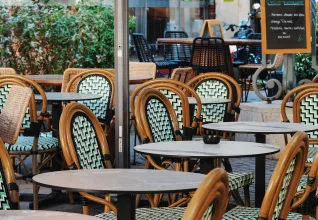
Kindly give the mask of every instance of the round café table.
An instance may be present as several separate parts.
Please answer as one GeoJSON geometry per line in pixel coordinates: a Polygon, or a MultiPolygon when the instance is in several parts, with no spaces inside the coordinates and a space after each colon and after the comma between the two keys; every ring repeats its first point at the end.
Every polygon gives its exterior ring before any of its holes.
{"type": "MultiPolygon", "coordinates": [[[[185,158],[200,158],[200,172],[205,174],[215,167],[214,166],[211,159],[222,158],[233,158],[252,157],[256,157],[256,160],[260,160],[256,164],[255,169],[255,185],[261,185],[265,188],[265,159],[261,161],[259,158],[265,158],[265,156],[279,152],[279,148],[275,146],[266,144],[249,142],[226,141],[222,141],[218,144],[206,144],[202,141],[180,141],[175,142],[168,142],[152,143],[140,145],[134,148],[138,153],[178,159],[185,158]]],[[[258,199],[261,203],[262,201],[266,190],[260,192],[261,187],[256,187],[255,198],[255,203],[258,199]]]]}
{"type": "MultiPolygon", "coordinates": [[[[301,131],[308,132],[318,130],[318,126],[296,123],[274,122],[241,122],[231,122],[211,123],[203,125],[204,129],[215,131],[220,131],[234,133],[238,133],[255,134],[256,142],[259,143],[266,143],[266,134],[292,134],[301,131]]],[[[259,198],[263,198],[265,191],[265,175],[256,175],[255,182],[255,203],[256,207],[260,207],[262,202],[259,198]]],[[[256,173],[265,173],[265,164],[266,162],[265,155],[256,156],[256,173]]]]}
{"type": "MultiPolygon", "coordinates": [[[[62,85],[63,79],[63,75],[47,74],[45,75],[26,75],[27,78],[31,79],[39,84],[50,86],[57,86],[61,87],[62,85]]],[[[129,84],[131,85],[136,84],[140,84],[149,80],[152,80],[153,78],[149,76],[129,76],[129,84]]]]}
{"type": "Polygon", "coordinates": [[[9,220],[61,220],[96,220],[100,219],[92,216],[65,212],[49,211],[44,211],[24,210],[1,210],[0,213],[0,219],[9,220]]]}
{"type": "Polygon", "coordinates": [[[139,169],[99,169],[97,170],[70,170],[40,174],[33,177],[33,181],[37,184],[41,186],[63,190],[78,192],[109,193],[117,195],[118,202],[117,205],[117,220],[128,220],[135,219],[135,211],[136,194],[145,194],[183,192],[195,191],[205,177],[205,175],[193,173],[155,170],[139,169]]]}

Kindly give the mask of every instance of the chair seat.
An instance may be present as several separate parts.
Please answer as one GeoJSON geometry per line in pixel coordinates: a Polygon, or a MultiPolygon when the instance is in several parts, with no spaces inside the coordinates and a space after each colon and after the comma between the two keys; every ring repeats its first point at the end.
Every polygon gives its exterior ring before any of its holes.
{"type": "Polygon", "coordinates": [[[314,160],[314,158],[318,150],[318,147],[309,147],[309,149],[306,163],[308,163],[312,164],[314,160]]]}
{"type": "MultiPolygon", "coordinates": [[[[300,182],[297,189],[297,192],[305,190],[307,183],[308,175],[303,175],[300,180],[300,182]]],[[[318,195],[318,188],[316,191],[316,195],[318,195]]]]}
{"type": "MultiPolygon", "coordinates": [[[[32,148],[34,137],[31,137],[19,136],[15,144],[10,146],[9,144],[5,144],[5,145],[9,152],[10,151],[17,151],[21,152],[26,151],[30,151],[32,148]]],[[[52,137],[48,135],[47,137],[40,136],[39,139],[38,145],[38,149],[39,151],[48,150],[54,149],[58,147],[58,139],[54,137],[52,137]]]]}
{"type": "MultiPolygon", "coordinates": [[[[136,209],[136,220],[180,220],[184,214],[185,210],[185,208],[176,207],[174,208],[162,207],[164,208],[140,208],[136,209]]],[[[102,219],[113,220],[117,220],[117,218],[112,211],[107,213],[104,213],[94,216],[102,219]]]]}
{"type": "MultiPolygon", "coordinates": [[[[253,220],[257,219],[259,212],[260,209],[258,208],[245,207],[241,206],[238,206],[236,207],[224,214],[223,218],[221,219],[226,220],[253,220]]],[[[295,220],[299,219],[300,220],[302,219],[302,215],[298,213],[292,213],[292,212],[288,214],[287,220],[295,220]]],[[[315,218],[311,218],[309,219],[313,219],[315,218]]]]}
{"type": "Polygon", "coordinates": [[[158,69],[161,68],[170,68],[177,67],[178,65],[178,63],[173,61],[159,61],[155,62],[155,63],[158,69]]]}
{"type": "Polygon", "coordinates": [[[230,191],[242,188],[248,185],[250,185],[254,183],[254,174],[252,173],[228,173],[229,179],[229,187],[230,191]]]}

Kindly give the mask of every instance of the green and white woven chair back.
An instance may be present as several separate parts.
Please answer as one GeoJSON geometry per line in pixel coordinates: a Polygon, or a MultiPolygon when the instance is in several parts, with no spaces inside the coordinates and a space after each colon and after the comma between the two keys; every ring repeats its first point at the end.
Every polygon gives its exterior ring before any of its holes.
{"type": "Polygon", "coordinates": [[[155,142],[175,141],[176,139],[174,132],[174,130],[171,118],[168,110],[164,103],[156,97],[149,97],[146,103],[145,109],[146,115],[147,120],[154,143],[155,142]]]}
{"type": "MultiPolygon", "coordinates": [[[[0,88],[0,114],[2,110],[4,105],[5,104],[11,88],[11,85],[5,85],[1,87],[0,88]]],[[[30,110],[28,106],[26,112],[26,113],[22,123],[22,128],[29,128],[31,123],[30,112],[30,110]]]]}
{"type": "Polygon", "coordinates": [[[286,173],[283,181],[283,185],[279,194],[279,195],[274,212],[273,217],[273,219],[278,220],[279,218],[280,212],[284,203],[287,192],[292,178],[295,167],[296,162],[296,158],[294,158],[294,159],[291,163],[286,173]]]}
{"type": "Polygon", "coordinates": [[[78,103],[81,103],[88,107],[96,116],[98,119],[105,120],[107,116],[108,109],[110,108],[112,92],[112,86],[110,81],[107,77],[100,75],[95,74],[97,75],[90,75],[82,78],[79,82],[77,87],[77,91],[78,93],[87,94],[93,94],[100,95],[103,97],[95,100],[91,100],[81,101],[78,103]]]}
{"type": "Polygon", "coordinates": [[[10,210],[11,208],[10,195],[8,189],[6,179],[3,170],[3,168],[1,160],[0,161],[0,182],[1,186],[0,191],[0,210],[10,210]]]}
{"type": "Polygon", "coordinates": [[[75,150],[79,164],[81,169],[103,169],[106,167],[104,163],[103,156],[97,134],[94,127],[92,122],[87,115],[81,112],[76,112],[73,116],[71,120],[71,134],[75,150]]]}
{"type": "Polygon", "coordinates": [[[183,126],[183,114],[182,103],[180,97],[175,93],[169,90],[162,90],[164,89],[160,90],[168,99],[172,105],[177,117],[178,122],[179,126],[179,128],[182,128],[183,126]]]}
{"type": "MultiPolygon", "coordinates": [[[[195,90],[200,98],[211,98],[224,99],[228,99],[229,95],[229,89],[227,85],[222,81],[217,79],[204,79],[206,80],[202,80],[196,87],[195,90]]],[[[206,104],[202,105],[202,114],[203,122],[206,123],[212,123],[223,122],[225,117],[227,106],[226,104],[206,104]]],[[[197,109],[197,107],[195,107],[194,114],[195,116],[197,109]]],[[[193,118],[192,114],[190,118],[193,118]]]]}
{"type": "MultiPolygon", "coordinates": [[[[318,125],[318,94],[313,94],[311,95],[310,95],[301,100],[300,107],[300,119],[301,123],[305,124],[318,125]]],[[[311,132],[307,132],[309,137],[312,138],[318,138],[318,131],[315,131],[311,132]]],[[[318,147],[318,145],[316,144],[310,144],[309,147],[318,147]]]]}

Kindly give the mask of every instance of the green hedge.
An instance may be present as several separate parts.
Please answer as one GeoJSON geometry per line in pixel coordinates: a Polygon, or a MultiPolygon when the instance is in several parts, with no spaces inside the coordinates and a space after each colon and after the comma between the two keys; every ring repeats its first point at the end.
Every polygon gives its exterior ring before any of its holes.
{"type": "MultiPolygon", "coordinates": [[[[0,11],[0,67],[14,67],[19,73],[30,74],[62,74],[65,69],[69,67],[87,68],[91,67],[104,68],[112,68],[114,65],[114,11],[112,7],[100,5],[90,5],[78,4],[73,6],[41,4],[32,4],[19,7],[15,7],[1,6],[0,11]]],[[[130,32],[135,28],[135,17],[130,17],[129,26],[130,32]]]]}

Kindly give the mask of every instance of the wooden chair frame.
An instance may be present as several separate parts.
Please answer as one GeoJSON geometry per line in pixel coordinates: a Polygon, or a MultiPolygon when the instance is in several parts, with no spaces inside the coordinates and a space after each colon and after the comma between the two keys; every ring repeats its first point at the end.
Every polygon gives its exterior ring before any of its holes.
{"type": "MultiPolygon", "coordinates": [[[[29,106],[30,110],[30,121],[34,123],[42,123],[47,114],[47,101],[45,93],[41,86],[32,80],[20,75],[16,74],[17,75],[0,75],[0,87],[7,85],[15,85],[32,88],[36,90],[40,94],[42,99],[41,101],[42,103],[41,112],[39,116],[37,116],[36,105],[34,93],[32,94],[29,106]]],[[[16,158],[20,161],[15,165],[23,165],[29,173],[29,170],[24,162],[29,156],[32,156],[32,175],[36,175],[42,167],[54,158],[58,151],[57,148],[46,150],[42,150],[38,151],[37,149],[38,147],[39,137],[34,137],[34,139],[32,147],[32,151],[37,153],[41,155],[45,155],[46,157],[42,159],[42,163],[38,166],[37,158],[37,154],[33,154],[29,151],[10,151],[9,154],[14,158],[16,158]]],[[[39,187],[35,184],[33,184],[34,209],[38,209],[38,193],[39,187]]],[[[20,130],[23,132],[23,129],[20,130]]]]}
{"type": "Polygon", "coordinates": [[[261,208],[259,214],[259,219],[272,219],[273,217],[277,202],[278,202],[279,195],[283,186],[284,182],[285,175],[289,167],[293,160],[296,159],[294,168],[293,172],[283,204],[279,214],[279,219],[286,219],[288,214],[291,209],[291,203],[293,199],[295,194],[302,174],[304,169],[307,156],[308,152],[308,135],[304,132],[297,132],[293,137],[289,143],[287,144],[286,148],[282,153],[273,173],[263,200],[261,208]]]}
{"type": "MultiPolygon", "coordinates": [[[[130,104],[132,115],[135,115],[135,100],[136,98],[142,90],[148,87],[152,87],[155,85],[160,84],[171,87],[172,88],[171,84],[172,85],[182,90],[184,93],[186,95],[194,97],[196,99],[197,105],[198,110],[197,111],[196,118],[199,119],[201,115],[202,107],[202,103],[200,98],[194,90],[189,86],[181,82],[169,79],[156,79],[144,83],[139,86],[135,90],[132,94],[130,100],[130,104]]],[[[193,128],[197,126],[197,120],[193,120],[191,127],[193,127],[193,128]]]]}
{"type": "MultiPolygon", "coordinates": [[[[74,76],[69,82],[67,86],[65,91],[68,92],[75,92],[77,88],[78,84],[79,81],[84,78],[93,75],[100,75],[105,77],[109,79],[112,87],[112,92],[111,94],[109,106],[110,110],[114,107],[114,101],[115,85],[114,83],[115,77],[113,73],[104,70],[98,69],[93,69],[87,71],[81,72],[74,76]]],[[[109,125],[105,124],[106,123],[101,123],[105,128],[105,132],[107,136],[109,132],[114,124],[114,119],[113,117],[109,125]]]]}
{"type": "MultiPolygon", "coordinates": [[[[205,73],[195,77],[186,84],[194,89],[197,85],[197,84],[203,80],[209,79],[213,79],[222,81],[228,88],[229,93],[228,96],[229,99],[232,100],[233,94],[232,90],[232,86],[225,76],[225,74],[222,75],[222,72],[221,74],[217,73],[219,75],[216,75],[216,73],[205,73]]],[[[229,115],[232,111],[232,103],[227,104],[226,113],[229,113],[229,115]]],[[[202,129],[203,122],[200,122],[200,134],[203,135],[203,127],[202,129]]],[[[226,138],[226,134],[225,131],[223,137],[226,138]]],[[[229,79],[232,77],[228,77],[229,79]]],[[[240,95],[241,93],[237,94],[240,95]]],[[[237,116],[236,116],[237,118],[239,117],[237,116]]]]}
{"type": "Polygon", "coordinates": [[[229,198],[229,184],[228,175],[226,171],[220,168],[216,168],[211,171],[205,178],[200,185],[194,194],[188,206],[182,219],[201,220],[204,215],[211,204],[213,204],[213,213],[210,219],[213,220],[221,220],[223,215],[226,210],[229,198]]]}
{"type": "MultiPolygon", "coordinates": [[[[71,133],[71,121],[74,115],[79,112],[84,113],[91,121],[95,129],[96,133],[103,155],[108,155],[110,154],[106,137],[100,123],[92,111],[91,111],[85,106],[79,103],[74,102],[67,105],[64,109],[60,119],[59,131],[60,135],[60,140],[63,153],[66,162],[68,166],[72,169],[80,169],[80,165],[77,157],[73,143],[73,139],[71,133]]],[[[85,198],[101,204],[105,206],[105,212],[112,211],[116,214],[117,210],[115,206],[111,203],[111,199],[109,195],[106,195],[104,199],[95,196],[85,192],[79,192],[85,198]]],[[[89,210],[87,205],[85,202],[83,205],[83,214],[89,214],[89,210]]],[[[112,163],[108,160],[104,160],[106,168],[112,168],[112,163]]]]}
{"type": "Polygon", "coordinates": [[[0,140],[0,155],[1,161],[3,168],[3,170],[6,180],[8,186],[9,184],[15,186],[15,188],[12,187],[12,189],[8,189],[11,202],[17,206],[16,208],[18,209],[20,208],[19,199],[18,185],[16,184],[16,180],[14,171],[10,157],[1,139],[0,140]]]}
{"type": "Polygon", "coordinates": [[[281,105],[281,113],[283,121],[284,122],[288,122],[290,121],[288,117],[287,116],[286,109],[286,105],[288,101],[292,98],[292,96],[298,93],[303,90],[311,88],[318,88],[318,84],[314,83],[309,83],[307,84],[298,86],[291,90],[285,95],[281,105]]]}
{"type": "Polygon", "coordinates": [[[67,86],[72,79],[77,75],[83,72],[94,70],[99,70],[106,71],[114,76],[115,74],[115,73],[114,69],[108,69],[90,68],[69,68],[65,70],[63,75],[63,79],[61,91],[63,92],[67,92],[66,91],[67,86]]]}
{"type": "Polygon", "coordinates": [[[312,82],[314,83],[317,83],[318,81],[318,75],[317,75],[313,78],[312,82]]]}

